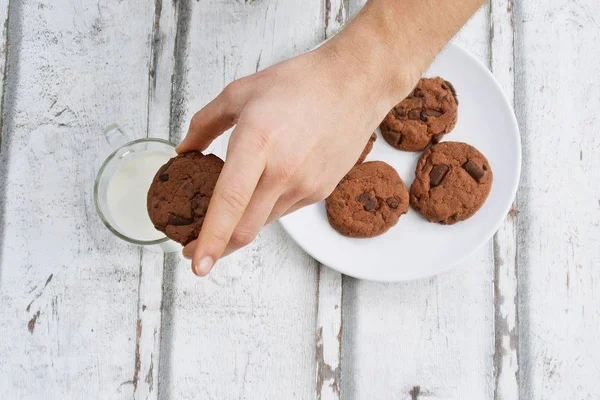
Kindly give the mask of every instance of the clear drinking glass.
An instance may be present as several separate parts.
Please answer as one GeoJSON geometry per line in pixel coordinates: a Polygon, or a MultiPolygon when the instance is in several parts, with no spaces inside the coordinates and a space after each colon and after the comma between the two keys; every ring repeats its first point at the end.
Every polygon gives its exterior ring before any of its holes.
{"type": "MultiPolygon", "coordinates": [[[[113,151],[102,164],[96,177],[94,187],[94,199],[97,212],[104,225],[116,236],[121,239],[133,244],[167,252],[181,251],[181,245],[167,238],[163,233],[156,230],[152,231],[153,227],[145,230],[149,234],[134,233],[131,229],[128,233],[123,227],[124,223],[119,223],[118,219],[127,214],[128,209],[120,210],[116,209],[111,197],[116,189],[114,181],[111,188],[111,181],[118,178],[122,173],[122,169],[139,161],[143,163],[142,157],[155,154],[165,155],[165,160],[176,155],[173,143],[162,139],[152,138],[146,138],[129,141],[115,123],[107,127],[103,133],[106,140],[113,151]]],[[[131,211],[135,213],[147,213],[144,202],[131,211]]],[[[136,194],[145,196],[148,189],[145,182],[137,182],[146,189],[136,194]]],[[[148,170],[146,175],[150,173],[154,174],[159,167],[147,166],[153,170],[148,170]]]]}

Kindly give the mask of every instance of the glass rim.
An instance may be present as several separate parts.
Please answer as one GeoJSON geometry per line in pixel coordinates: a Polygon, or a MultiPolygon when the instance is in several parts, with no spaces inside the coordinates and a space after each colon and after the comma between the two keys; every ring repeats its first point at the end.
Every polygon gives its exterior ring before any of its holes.
{"type": "Polygon", "coordinates": [[[116,156],[118,152],[127,147],[140,143],[151,142],[164,144],[173,148],[173,149],[177,146],[168,140],[157,138],[141,138],[126,143],[120,146],[115,150],[105,159],[96,175],[95,179],[93,192],[94,202],[97,214],[107,229],[116,236],[125,241],[137,245],[144,246],[160,244],[164,243],[170,240],[167,236],[153,240],[140,240],[132,238],[122,233],[108,221],[100,207],[98,199],[99,195],[99,184],[102,176],[107,166],[116,156]]]}

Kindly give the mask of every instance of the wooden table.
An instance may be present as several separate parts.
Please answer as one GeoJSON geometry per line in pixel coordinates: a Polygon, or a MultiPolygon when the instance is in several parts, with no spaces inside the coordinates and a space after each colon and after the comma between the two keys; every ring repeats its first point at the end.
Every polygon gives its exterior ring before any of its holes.
{"type": "MultiPolygon", "coordinates": [[[[91,188],[100,162],[107,153],[100,132],[108,123],[118,122],[132,139],[149,136],[180,141],[192,114],[217,94],[228,82],[305,51],[336,32],[361,7],[357,0],[200,0],[156,1],[0,0],[2,104],[0,170],[0,399],[310,399],[600,399],[600,3],[596,0],[493,0],[478,12],[454,40],[489,66],[514,103],[522,134],[524,164],[520,189],[514,206],[495,238],[457,269],[434,278],[405,284],[382,284],[358,281],[321,266],[297,247],[276,223],[266,228],[252,245],[222,262],[207,279],[197,279],[180,255],[163,255],[129,245],[114,238],[96,217],[91,188]]],[[[221,139],[211,149],[222,154],[227,141],[221,139]]]]}

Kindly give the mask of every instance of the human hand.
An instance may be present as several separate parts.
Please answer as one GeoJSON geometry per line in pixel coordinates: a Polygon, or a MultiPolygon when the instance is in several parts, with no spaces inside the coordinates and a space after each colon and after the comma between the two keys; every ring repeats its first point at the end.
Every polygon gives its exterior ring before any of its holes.
{"type": "Polygon", "coordinates": [[[218,259],[250,243],[264,225],[288,213],[326,198],[355,163],[373,131],[396,102],[407,94],[420,74],[388,74],[386,60],[353,49],[349,43],[359,43],[361,39],[351,40],[342,36],[327,43],[318,49],[231,83],[211,102],[193,116],[187,136],[176,149],[179,153],[194,150],[203,150],[224,131],[236,125],[230,137],[225,165],[216,186],[198,239],[184,247],[184,255],[192,258],[193,271],[200,276],[206,275],[218,259]]]}

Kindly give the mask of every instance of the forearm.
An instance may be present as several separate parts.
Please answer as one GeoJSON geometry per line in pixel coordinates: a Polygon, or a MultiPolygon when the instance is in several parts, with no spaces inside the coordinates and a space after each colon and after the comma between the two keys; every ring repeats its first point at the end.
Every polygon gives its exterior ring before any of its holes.
{"type": "Polygon", "coordinates": [[[455,33],[460,29],[486,0],[369,0],[363,9],[348,25],[340,35],[332,40],[330,46],[338,53],[350,53],[369,75],[375,73],[382,79],[380,83],[395,101],[399,101],[398,96],[404,96],[408,85],[414,85],[420,76],[455,33]]]}

